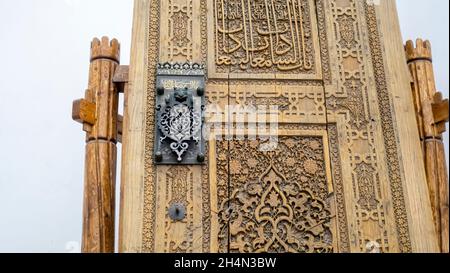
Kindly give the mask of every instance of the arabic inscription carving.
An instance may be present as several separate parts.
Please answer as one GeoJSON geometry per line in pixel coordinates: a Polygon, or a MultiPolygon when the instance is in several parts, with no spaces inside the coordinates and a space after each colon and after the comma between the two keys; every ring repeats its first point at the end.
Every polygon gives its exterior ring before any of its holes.
{"type": "Polygon", "coordinates": [[[226,72],[289,73],[298,73],[307,74],[315,72],[314,49],[312,38],[312,32],[309,1],[301,0],[214,0],[215,17],[216,55],[216,64],[219,72],[226,72]]]}

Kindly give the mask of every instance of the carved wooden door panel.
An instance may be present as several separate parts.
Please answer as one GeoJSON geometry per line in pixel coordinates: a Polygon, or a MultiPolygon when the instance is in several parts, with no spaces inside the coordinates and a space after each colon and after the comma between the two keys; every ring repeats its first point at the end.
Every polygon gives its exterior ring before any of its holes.
{"type": "Polygon", "coordinates": [[[134,80],[127,98],[135,106],[127,108],[129,117],[126,156],[136,160],[123,166],[125,190],[123,194],[122,247],[124,251],[168,252],[410,252],[414,249],[434,250],[432,218],[429,210],[416,214],[423,207],[431,207],[425,200],[415,200],[416,192],[426,192],[426,183],[418,183],[413,174],[417,174],[425,180],[424,169],[416,171],[401,158],[420,158],[420,147],[406,137],[408,130],[396,123],[396,118],[416,127],[414,118],[395,114],[394,109],[413,111],[412,105],[399,104],[397,95],[410,90],[388,72],[387,63],[400,67],[404,62],[381,38],[381,33],[396,40],[400,35],[391,33],[393,1],[382,1],[378,6],[367,0],[140,0],[136,9],[134,63],[130,72],[134,80]],[[155,76],[158,63],[187,63],[205,64],[208,133],[206,161],[204,165],[155,165],[153,152],[155,137],[155,76]],[[186,214],[183,220],[175,221],[168,216],[169,207],[176,203],[185,205],[186,214]],[[404,136],[402,142],[397,139],[400,133],[404,136]]]}
{"type": "Polygon", "coordinates": [[[316,4],[313,0],[290,1],[282,0],[259,0],[253,1],[231,0],[208,1],[208,38],[209,42],[208,61],[208,95],[210,106],[214,105],[216,113],[222,111],[222,115],[214,115],[214,122],[226,124],[210,143],[210,175],[213,211],[218,211],[217,215],[213,215],[213,250],[221,252],[290,252],[325,253],[335,251],[337,241],[335,239],[336,222],[326,119],[325,93],[322,81],[323,76],[316,4]]]}
{"type": "Polygon", "coordinates": [[[221,133],[229,138],[210,142],[210,170],[212,221],[212,250],[222,252],[328,252],[407,251],[412,248],[407,234],[408,226],[394,126],[385,74],[375,7],[366,1],[356,0],[260,0],[253,1],[232,0],[208,0],[208,92],[209,104],[225,110],[219,121],[228,124],[221,133]],[[263,152],[268,141],[265,137],[277,135],[276,144],[270,143],[270,151],[263,152]],[[274,124],[279,124],[275,130],[260,130],[259,124],[274,124]],[[250,123],[256,117],[257,125],[250,123]],[[257,108],[256,113],[252,112],[252,106],[257,108]]]}

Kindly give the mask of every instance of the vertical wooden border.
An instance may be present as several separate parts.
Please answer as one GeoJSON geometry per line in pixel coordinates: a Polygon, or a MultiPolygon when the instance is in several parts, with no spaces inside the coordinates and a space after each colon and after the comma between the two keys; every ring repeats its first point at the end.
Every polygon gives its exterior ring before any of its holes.
{"type": "Polygon", "coordinates": [[[380,22],[381,39],[382,45],[385,55],[385,64],[386,74],[390,76],[387,79],[388,88],[393,98],[394,114],[399,142],[400,160],[404,175],[404,192],[409,224],[409,229],[412,248],[412,252],[438,252],[437,236],[434,229],[431,211],[431,205],[427,186],[424,166],[422,163],[423,154],[420,147],[419,136],[416,123],[410,84],[410,78],[405,56],[396,5],[395,1],[382,0],[379,5],[375,6],[380,22]]]}
{"type": "Polygon", "coordinates": [[[217,174],[216,151],[216,134],[213,134],[209,141],[209,174],[210,196],[211,217],[210,222],[211,222],[210,227],[211,225],[210,232],[210,253],[219,253],[219,244],[218,240],[219,228],[219,222],[218,213],[219,211],[217,197],[217,174]]]}
{"type": "Polygon", "coordinates": [[[133,31],[130,66],[130,79],[128,91],[125,95],[123,138],[121,190],[121,195],[119,237],[119,252],[142,252],[143,207],[144,203],[144,181],[145,167],[144,163],[145,151],[145,131],[146,99],[148,87],[147,78],[149,32],[150,0],[134,0],[134,7],[133,31]]]}

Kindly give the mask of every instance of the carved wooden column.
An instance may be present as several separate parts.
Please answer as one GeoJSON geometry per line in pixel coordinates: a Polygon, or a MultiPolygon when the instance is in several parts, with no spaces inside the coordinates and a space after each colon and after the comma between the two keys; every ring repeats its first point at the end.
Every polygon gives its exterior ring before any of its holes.
{"type": "Polygon", "coordinates": [[[439,240],[442,252],[449,253],[449,209],[448,211],[449,200],[448,177],[445,156],[445,151],[442,134],[446,131],[446,124],[449,119],[449,104],[448,100],[443,100],[442,94],[436,91],[435,81],[432,60],[431,45],[429,41],[423,41],[418,39],[415,46],[412,41],[408,41],[405,48],[409,67],[412,75],[412,89],[414,100],[417,119],[424,154],[424,158],[427,174],[427,178],[430,192],[436,229],[440,236],[439,240]]]}
{"type": "Polygon", "coordinates": [[[73,119],[83,124],[83,128],[87,135],[85,166],[83,225],[82,251],[86,253],[114,253],[115,221],[115,193],[117,148],[116,144],[119,139],[118,129],[119,125],[118,106],[118,87],[113,83],[113,78],[120,61],[120,46],[117,40],[110,41],[106,36],[101,39],[94,39],[91,45],[91,60],[89,78],[89,86],[84,99],[74,102],[73,113],[73,119]]]}

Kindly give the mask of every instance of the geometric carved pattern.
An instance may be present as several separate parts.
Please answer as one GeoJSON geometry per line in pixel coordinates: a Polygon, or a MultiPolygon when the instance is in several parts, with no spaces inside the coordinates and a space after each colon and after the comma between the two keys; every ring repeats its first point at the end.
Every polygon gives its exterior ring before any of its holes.
{"type": "Polygon", "coordinates": [[[187,166],[174,166],[167,170],[166,177],[166,200],[170,200],[165,207],[168,212],[169,207],[175,204],[183,204],[187,210],[187,216],[181,223],[175,222],[167,216],[165,219],[165,224],[164,228],[165,232],[165,253],[183,253],[192,252],[193,246],[193,242],[192,242],[194,226],[192,221],[194,212],[192,202],[194,195],[192,190],[194,182],[192,172],[187,166]],[[186,235],[181,240],[176,238],[170,237],[169,233],[176,229],[180,230],[180,224],[181,224],[186,235]],[[186,238],[190,238],[192,240],[186,240],[186,238]]]}
{"type": "Polygon", "coordinates": [[[179,5],[174,3],[173,0],[169,0],[169,26],[170,26],[168,46],[169,56],[169,60],[174,61],[175,56],[179,56],[183,57],[183,61],[191,62],[193,57],[192,30],[192,11],[193,7],[192,4],[192,0],[189,0],[187,5],[179,5]]]}
{"type": "Polygon", "coordinates": [[[339,144],[338,133],[337,129],[336,124],[328,124],[328,130],[330,149],[330,155],[332,170],[332,174],[334,191],[336,195],[336,214],[338,227],[337,234],[339,237],[339,250],[336,250],[336,252],[345,253],[350,253],[350,242],[348,226],[348,218],[346,210],[346,204],[343,178],[341,157],[339,144]]]}
{"type": "Polygon", "coordinates": [[[330,210],[329,196],[323,142],[323,137],[281,137],[277,149],[271,152],[263,152],[258,148],[265,142],[248,140],[234,141],[220,141],[217,145],[218,191],[219,221],[220,226],[219,243],[219,251],[224,252],[257,253],[266,252],[283,253],[287,252],[298,253],[326,253],[333,252],[333,236],[331,231],[332,217],[330,210]]]}
{"type": "Polygon", "coordinates": [[[326,109],[325,98],[323,88],[318,82],[311,82],[307,83],[300,81],[293,82],[289,86],[287,81],[260,80],[258,81],[232,80],[228,83],[221,81],[209,80],[207,96],[210,104],[216,104],[222,106],[223,111],[225,105],[229,104],[238,106],[245,110],[250,111],[258,106],[268,107],[273,106],[278,106],[278,120],[283,123],[325,123],[326,119],[326,109]],[[223,87],[229,85],[229,90],[224,92],[223,87]]]}
{"type": "Polygon", "coordinates": [[[370,53],[371,53],[378,99],[380,111],[381,122],[384,138],[384,142],[386,151],[387,167],[390,180],[390,184],[393,201],[394,216],[397,227],[397,232],[399,243],[400,252],[408,253],[412,252],[412,246],[410,237],[402,179],[399,154],[399,150],[397,146],[397,138],[394,126],[393,114],[391,108],[391,103],[390,96],[387,85],[386,72],[384,68],[384,59],[381,47],[381,41],[378,27],[376,11],[373,5],[365,3],[364,7],[367,23],[367,32],[369,33],[370,53]]]}
{"type": "Polygon", "coordinates": [[[329,39],[327,35],[327,26],[325,4],[325,0],[315,0],[317,16],[318,32],[320,43],[320,52],[322,68],[322,78],[323,82],[327,85],[331,83],[332,79],[330,63],[329,39]]]}
{"type": "MultiPolygon", "coordinates": [[[[205,163],[202,167],[202,199],[202,247],[203,253],[207,253],[211,252],[211,236],[216,236],[211,233],[211,198],[210,181],[209,172],[210,174],[209,165],[209,158],[206,156],[205,163]]],[[[210,150],[209,149],[209,145],[207,141],[206,146],[206,151],[210,150]]]]}
{"type": "Polygon", "coordinates": [[[148,42],[148,58],[147,62],[148,72],[147,70],[148,87],[146,101],[146,107],[147,109],[145,119],[145,159],[144,198],[143,213],[142,252],[147,253],[154,252],[155,248],[156,206],[156,169],[153,158],[154,143],[155,111],[155,96],[154,87],[156,84],[156,67],[159,62],[160,38],[160,0],[151,0],[149,15],[150,20],[147,24],[148,42]]]}
{"type": "Polygon", "coordinates": [[[375,190],[374,175],[375,170],[372,166],[366,163],[360,163],[356,168],[357,179],[359,194],[359,198],[358,203],[361,208],[367,211],[371,211],[376,210],[379,202],[376,198],[375,190]]]}
{"type": "Polygon", "coordinates": [[[336,119],[337,114],[344,117],[346,132],[342,132],[349,148],[349,159],[352,169],[352,178],[354,197],[356,201],[356,209],[359,250],[365,252],[368,243],[375,242],[380,245],[382,251],[390,251],[390,240],[388,236],[387,210],[382,201],[389,197],[383,194],[382,188],[386,190],[390,187],[393,204],[393,215],[396,223],[398,246],[400,252],[411,252],[411,247],[398,152],[390,100],[390,95],[387,88],[385,68],[375,7],[365,1],[349,0],[329,0],[330,12],[333,19],[333,33],[336,43],[339,72],[339,89],[331,88],[326,90],[327,108],[330,118],[336,119]],[[377,151],[380,144],[375,142],[376,135],[381,131],[384,142],[385,157],[381,159],[382,154],[377,155],[377,151]],[[381,186],[381,174],[387,178],[389,185],[381,186]],[[373,69],[375,80],[373,85],[368,72],[373,69]],[[387,172],[380,173],[381,163],[386,164],[387,172]],[[369,105],[369,89],[377,92],[376,96],[371,95],[371,101],[369,105]],[[373,67],[366,66],[372,62],[373,67]],[[377,98],[378,104],[374,102],[377,98]]]}
{"type": "Polygon", "coordinates": [[[333,23],[338,63],[340,72],[338,78],[340,90],[331,90],[326,94],[327,100],[327,108],[330,117],[340,115],[344,117],[345,122],[347,147],[350,158],[346,160],[352,168],[352,182],[358,234],[358,250],[364,253],[367,249],[367,243],[374,242],[380,243],[381,252],[389,252],[389,243],[387,235],[386,216],[387,212],[382,203],[382,199],[387,197],[381,195],[379,171],[379,160],[376,152],[375,135],[377,128],[370,118],[371,114],[368,99],[368,82],[367,69],[362,44],[363,44],[360,19],[358,11],[358,0],[331,0],[331,15],[333,19],[333,23]],[[364,230],[371,230],[370,235],[364,230]]]}

